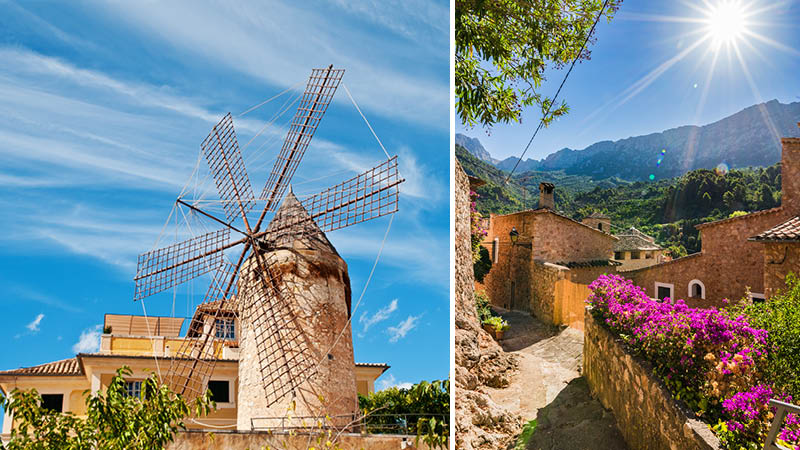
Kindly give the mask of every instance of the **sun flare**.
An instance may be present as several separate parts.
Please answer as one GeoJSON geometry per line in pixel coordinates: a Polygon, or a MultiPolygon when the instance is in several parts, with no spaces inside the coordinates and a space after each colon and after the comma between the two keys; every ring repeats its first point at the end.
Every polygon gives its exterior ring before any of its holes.
{"type": "Polygon", "coordinates": [[[737,1],[725,0],[720,0],[717,4],[710,7],[707,13],[706,21],[708,29],[708,33],[715,45],[732,44],[745,33],[747,28],[746,17],[746,11],[742,4],[737,1]]]}

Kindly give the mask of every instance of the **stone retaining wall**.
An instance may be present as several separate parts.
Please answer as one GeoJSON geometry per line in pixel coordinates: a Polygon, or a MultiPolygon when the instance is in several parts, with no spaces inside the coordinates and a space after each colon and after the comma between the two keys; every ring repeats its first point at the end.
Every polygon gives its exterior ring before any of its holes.
{"type": "MultiPolygon", "coordinates": [[[[234,432],[224,431],[212,433],[199,431],[187,431],[178,433],[174,442],[166,446],[166,450],[210,450],[214,449],[237,450],[258,450],[264,448],[287,450],[306,450],[311,447],[326,449],[326,437],[322,438],[321,445],[317,442],[318,435],[300,434],[289,435],[264,432],[234,432]]],[[[343,434],[337,441],[338,448],[345,450],[358,450],[362,449],[379,450],[421,449],[426,450],[430,448],[420,440],[419,447],[414,446],[416,436],[343,434]]]]}
{"type": "Polygon", "coordinates": [[[612,409],[620,431],[631,450],[667,450],[715,450],[719,448],[719,441],[707,425],[701,422],[680,402],[676,401],[663,385],[652,373],[652,368],[647,362],[632,356],[624,348],[624,344],[594,319],[588,307],[585,312],[584,356],[583,375],[587,380],[593,397],[597,398],[605,408],[612,409]]]}

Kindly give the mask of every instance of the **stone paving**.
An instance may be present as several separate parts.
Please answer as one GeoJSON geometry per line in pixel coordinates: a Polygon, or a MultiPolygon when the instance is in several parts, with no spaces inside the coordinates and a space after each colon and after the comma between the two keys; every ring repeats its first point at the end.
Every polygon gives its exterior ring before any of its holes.
{"type": "Polygon", "coordinates": [[[588,385],[580,373],[582,361],[583,332],[570,328],[558,328],[544,324],[525,312],[497,310],[511,326],[501,343],[505,351],[518,354],[520,363],[519,372],[514,376],[509,387],[500,389],[488,389],[490,397],[497,403],[522,416],[527,421],[537,419],[537,427],[527,446],[526,450],[558,450],[562,449],[579,450],[628,450],[627,446],[617,428],[613,413],[604,409],[600,403],[590,397],[588,385]]]}

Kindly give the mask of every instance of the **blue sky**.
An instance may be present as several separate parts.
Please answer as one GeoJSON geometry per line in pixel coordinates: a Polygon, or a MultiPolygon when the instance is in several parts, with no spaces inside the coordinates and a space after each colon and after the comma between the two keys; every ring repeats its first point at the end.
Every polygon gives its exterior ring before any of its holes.
{"type": "MultiPolygon", "coordinates": [[[[6,318],[0,337],[6,344],[0,360],[2,370],[72,357],[79,343],[90,351],[105,313],[142,314],[142,304],[132,302],[136,255],[150,249],[161,234],[160,246],[185,237],[189,227],[172,222],[160,233],[174,202],[198,162],[199,144],[225,112],[236,114],[307,79],[311,69],[332,64],[347,70],[343,80],[390,154],[399,154],[401,174],[407,179],[401,189],[400,212],[395,216],[378,266],[353,320],[356,360],[391,364],[380,386],[448,377],[449,369],[449,166],[448,3],[412,1],[357,2],[337,1],[299,2],[147,2],[49,2],[21,3],[0,1],[0,168],[0,305],[6,318]]],[[[384,154],[341,87],[293,180],[298,197],[322,190],[386,159],[384,154]]],[[[349,266],[355,302],[363,289],[389,223],[388,216],[328,235],[349,266]]],[[[254,191],[260,193],[285,132],[282,128],[294,112],[293,107],[243,151],[254,191]]],[[[148,315],[171,315],[187,315],[200,298],[203,281],[146,300],[148,315]]],[[[242,147],[296,90],[235,121],[242,147]]],[[[197,194],[217,195],[208,181],[197,186],[197,194]]],[[[200,161],[200,179],[208,172],[204,161],[200,161]]],[[[198,234],[198,220],[188,218],[198,234]]]]}
{"type": "MultiPolygon", "coordinates": [[[[625,0],[612,23],[601,20],[597,28],[597,42],[592,48],[591,60],[576,65],[559,97],[566,100],[571,109],[570,113],[539,133],[525,157],[539,159],[565,147],[579,150],[600,140],[614,140],[661,131],[682,125],[711,123],[757,103],[776,99],[784,103],[800,101],[800,30],[797,26],[800,15],[800,1],[742,0],[738,2],[746,14],[745,23],[751,34],[742,34],[737,41],[743,64],[732,47],[722,46],[715,63],[712,40],[703,40],[707,24],[700,23],[708,17],[703,11],[711,9],[728,0],[638,2],[625,0]]],[[[496,125],[489,134],[481,128],[466,129],[457,122],[456,131],[478,138],[493,156],[500,159],[521,154],[538,123],[537,109],[532,108],[524,112],[522,124],[496,125]]],[[[547,79],[540,92],[552,97],[566,71],[547,71],[547,79]]]]}

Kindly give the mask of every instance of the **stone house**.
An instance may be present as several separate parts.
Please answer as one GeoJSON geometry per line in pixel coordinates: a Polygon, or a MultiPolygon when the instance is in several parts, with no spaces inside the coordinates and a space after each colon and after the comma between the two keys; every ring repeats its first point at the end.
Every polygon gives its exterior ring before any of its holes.
{"type": "Polygon", "coordinates": [[[613,259],[621,263],[617,270],[621,272],[647,267],[664,262],[664,249],[655,243],[655,239],[638,230],[634,227],[630,227],[629,229],[621,233],[615,234],[619,239],[614,246],[614,254],[613,259]]]}
{"type": "Polygon", "coordinates": [[[747,296],[756,301],[763,300],[783,286],[783,281],[789,272],[800,273],[800,251],[797,247],[797,217],[800,213],[800,138],[782,138],[781,178],[782,182],[782,203],[779,207],[697,225],[701,235],[702,248],[700,252],[652,266],[627,272],[626,276],[642,287],[652,298],[684,298],[689,305],[698,307],[723,306],[723,299],[737,301],[747,296]]]}
{"type": "MultiPolygon", "coordinates": [[[[575,221],[557,212],[554,207],[553,184],[541,182],[539,205],[537,209],[502,215],[490,215],[488,234],[483,244],[489,251],[492,261],[492,269],[484,280],[485,289],[493,304],[504,308],[528,311],[545,321],[560,324],[570,319],[566,313],[565,303],[570,303],[576,291],[576,285],[587,285],[601,274],[615,269],[618,263],[612,260],[613,248],[618,238],[599,228],[575,221]]],[[[582,300],[580,300],[580,316],[582,321],[582,300]]]]}

